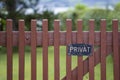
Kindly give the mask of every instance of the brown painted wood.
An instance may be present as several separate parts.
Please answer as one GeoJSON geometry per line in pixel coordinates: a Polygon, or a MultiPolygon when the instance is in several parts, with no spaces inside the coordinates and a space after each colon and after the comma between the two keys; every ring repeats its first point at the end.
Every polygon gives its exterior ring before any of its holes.
{"type": "Polygon", "coordinates": [[[7,29],[6,27],[6,32],[7,36],[6,34],[7,38],[6,37],[7,43],[6,45],[7,49],[7,80],[12,80],[13,69],[12,68],[13,64],[12,59],[13,55],[12,54],[12,42],[13,44],[12,39],[13,39],[12,36],[13,38],[12,29],[12,20],[11,19],[7,19],[7,24],[6,22],[7,29]]]}
{"type": "MultiPolygon", "coordinates": [[[[119,62],[119,54],[118,50],[119,46],[120,43],[118,42],[119,38],[118,27],[118,20],[113,20],[113,32],[113,36],[111,36],[112,33],[110,32],[106,32],[108,33],[102,32],[104,33],[97,32],[93,33],[95,32],[91,31],[92,30],[94,29],[90,29],[90,30],[90,32],[84,32],[83,35],[83,39],[84,43],[93,43],[96,45],[102,45],[100,46],[106,47],[105,46],[105,43],[104,46],[102,44],[105,40],[104,41],[99,37],[105,37],[105,35],[101,35],[104,34],[102,33],[106,34],[107,41],[106,45],[110,47],[111,48],[109,49],[106,49],[110,51],[110,49],[112,50],[112,48],[109,46],[112,45],[113,45],[113,55],[115,56],[113,56],[114,62],[114,77],[115,75],[114,79],[117,80],[119,80],[119,65],[120,67],[119,62]],[[91,41],[94,41],[94,40],[91,39],[95,39],[95,42],[95,43],[91,41]],[[94,34],[94,38],[93,36],[94,34]],[[113,40],[113,44],[112,43],[113,40]],[[92,35],[91,33],[92,32],[92,35]],[[88,39],[90,40],[87,40],[88,39]],[[116,46],[118,47],[115,47],[116,46]]],[[[8,35],[12,36],[11,35],[11,34],[8,34],[8,33],[10,30],[9,28],[8,32],[0,32],[0,45],[2,44],[3,45],[8,47],[9,45],[10,49],[13,45],[18,45],[19,42],[19,77],[22,76],[23,76],[23,79],[21,78],[18,79],[23,80],[24,78],[24,74],[22,74],[24,71],[24,48],[23,47],[20,51],[20,46],[24,47],[26,45],[30,45],[30,42],[32,42],[30,38],[33,36],[29,35],[33,33],[29,32],[24,33],[24,27],[22,21],[25,22],[22,20],[21,19],[19,23],[19,30],[22,32],[19,32],[19,35],[16,31],[14,32],[13,30],[14,35],[13,33],[13,38],[11,38],[11,43],[13,44],[8,45],[10,41],[8,41],[8,35]],[[6,33],[7,34],[7,40],[5,40],[5,38],[6,33]],[[23,40],[23,42],[20,42],[20,40],[23,40]],[[4,33],[4,35],[2,36],[1,34],[2,34],[4,33]],[[23,68],[20,68],[20,66],[22,66],[23,68]],[[23,26],[23,28],[20,27],[21,26],[23,26]],[[3,37],[4,38],[3,40],[2,37],[3,37]],[[22,37],[19,36],[21,35],[22,37]],[[22,61],[20,60],[23,59],[22,61]],[[25,39],[25,43],[24,41],[25,39]],[[7,41],[7,45],[6,43],[7,41]],[[20,65],[21,63],[22,65],[20,65]],[[25,35],[22,35],[23,34],[25,35]],[[14,38],[15,37],[17,38],[14,38]]],[[[90,58],[92,57],[86,59],[83,63],[84,67],[84,73],[88,71],[91,73],[95,72],[94,71],[94,69],[92,69],[91,65],[92,63],[92,67],[94,65],[101,60],[101,70],[102,72],[105,68],[105,66],[106,65],[102,66],[104,63],[105,65],[105,60],[106,56],[98,58],[100,57],[98,56],[101,56],[106,52],[101,52],[101,55],[97,56],[95,54],[94,56],[91,60],[90,58]],[[84,65],[88,65],[87,67],[84,65]],[[91,61],[93,60],[94,62],[91,61]],[[100,59],[104,59],[102,60],[100,59]]],[[[78,40],[77,35],[78,37],[78,33],[74,32],[71,32],[70,29],[69,27],[68,31],[68,32],[64,32],[60,33],[60,45],[65,45],[69,43],[69,42],[70,41],[70,43],[76,43],[78,40]],[[69,31],[72,33],[68,35],[72,37],[67,37],[67,36],[69,31]],[[71,40],[71,42],[70,40],[68,42],[68,38],[72,39],[71,40]],[[66,39],[63,39],[64,38],[66,39]]],[[[37,45],[42,45],[44,48],[43,50],[43,54],[44,56],[45,49],[46,47],[47,51],[48,53],[48,45],[54,45],[54,34],[53,32],[49,32],[50,34],[47,33],[48,39],[47,38],[47,49],[46,46],[46,45],[42,44],[42,42],[46,42],[43,40],[46,40],[44,37],[44,33],[46,33],[47,32],[38,32],[36,33],[42,35],[39,37],[37,37],[37,41],[39,38],[40,42],[37,42],[37,45]]],[[[73,70],[75,71],[71,71],[69,68],[69,71],[70,73],[67,74],[71,75],[72,78],[68,77],[67,79],[69,80],[70,79],[76,80],[76,77],[78,77],[80,73],[77,72],[79,71],[73,70]]],[[[90,80],[94,80],[93,77],[94,79],[94,74],[93,74],[91,75],[90,76],[90,80]]],[[[101,74],[101,79],[103,78],[105,80],[106,77],[102,77],[106,75],[101,74]]],[[[91,22],[93,22],[91,19],[90,24],[91,27],[91,23],[93,28],[93,23],[91,22]]],[[[102,51],[104,50],[105,51],[105,49],[101,48],[99,51],[101,50],[102,51]]],[[[7,55],[7,59],[11,59],[13,58],[8,58],[8,53],[7,55]]],[[[70,60],[72,59],[69,58],[67,59],[66,60],[67,63],[68,59],[70,60]]],[[[9,53],[8,51],[9,49],[7,47],[7,52],[9,53]]],[[[43,62],[45,61],[46,62],[44,57],[43,62]]],[[[47,54],[47,58],[48,60],[48,56],[47,54]]],[[[68,25],[71,24],[70,22],[68,25]]],[[[107,55],[110,53],[105,54],[107,55]]],[[[10,50],[11,52],[12,50],[12,49],[10,50]]],[[[103,73],[105,74],[107,72],[103,73]]],[[[9,78],[12,79],[12,77],[9,78]]],[[[11,71],[7,72],[8,73],[11,71]]],[[[106,28],[102,28],[104,29],[106,28]]],[[[101,30],[103,31],[105,30],[101,30]]],[[[10,32],[12,33],[12,31],[10,32]]],[[[79,70],[78,68],[77,70],[79,70]]],[[[8,66],[8,63],[7,64],[8,66]]],[[[71,63],[70,64],[71,66],[71,63]]],[[[47,65],[48,67],[48,64],[47,65]]],[[[48,72],[48,69],[47,70],[48,72]]],[[[48,79],[48,76],[47,77],[48,79]]]]}
{"type": "Polygon", "coordinates": [[[54,80],[60,80],[60,64],[59,66],[60,62],[59,60],[60,58],[59,59],[60,55],[59,52],[60,52],[59,48],[60,40],[59,41],[60,36],[59,29],[60,31],[59,26],[60,28],[59,24],[59,20],[55,20],[54,23],[54,80]]]}
{"type": "Polygon", "coordinates": [[[36,30],[36,20],[31,20],[31,80],[36,80],[36,46],[37,40],[37,36],[36,33],[37,35],[36,30]]]}
{"type": "Polygon", "coordinates": [[[43,46],[43,80],[48,80],[48,20],[46,19],[44,19],[42,24],[43,34],[42,39],[43,37],[43,42],[42,40],[43,46]]]}
{"type": "Polygon", "coordinates": [[[71,76],[71,63],[72,65],[71,60],[71,56],[68,55],[68,53],[67,48],[68,50],[67,45],[71,44],[71,40],[72,34],[71,35],[72,29],[72,20],[71,19],[67,19],[66,22],[67,31],[66,36],[66,80],[71,80],[72,79],[71,76]]]}
{"type": "Polygon", "coordinates": [[[114,80],[119,80],[119,57],[118,46],[119,48],[118,43],[118,20],[113,20],[112,24],[113,30],[113,60],[114,64],[113,62],[114,66],[114,80]]]}
{"type": "MultiPolygon", "coordinates": [[[[78,20],[77,23],[77,28],[78,26],[77,31],[77,43],[82,43],[83,41],[82,27],[83,24],[81,23],[83,23],[82,20],[78,20]]],[[[83,80],[83,57],[82,56],[78,56],[78,75],[77,80],[83,80]]]]}
{"type": "MultiPolygon", "coordinates": [[[[6,46],[6,32],[4,31],[0,31],[0,46],[6,46]]],[[[62,31],[60,31],[60,45],[65,46],[66,44],[66,37],[65,39],[66,35],[66,32],[62,31]]],[[[29,31],[25,31],[25,45],[26,45],[30,46],[31,40],[30,42],[31,38],[31,32],[29,31]]],[[[97,31],[96,30],[94,39],[95,43],[94,44],[98,46],[100,46],[101,43],[100,38],[100,33],[101,32],[97,31]]],[[[18,31],[13,31],[13,46],[18,46],[18,39],[19,41],[18,35],[18,31]]],[[[41,31],[37,31],[37,46],[42,46],[42,32],[41,31]]],[[[54,32],[53,31],[50,31],[48,32],[49,36],[48,40],[49,38],[48,42],[49,44],[47,45],[52,46],[53,46],[54,42],[53,36],[54,34],[53,35],[54,32]]],[[[107,45],[112,45],[112,32],[110,31],[108,31],[106,32],[107,36],[106,34],[107,38],[107,45]]],[[[88,31],[84,31],[83,34],[83,41],[84,43],[88,43],[88,39],[89,35],[88,37],[89,32],[88,31]]],[[[77,37],[77,33],[78,32],[74,31],[72,33],[72,43],[77,43],[77,39],[76,41],[77,38],[76,35],[77,37]]],[[[120,35],[120,32],[117,33],[120,35]]],[[[120,39],[120,36],[117,37],[120,39]]],[[[120,46],[120,43],[119,44],[120,46]]]]}
{"type": "Polygon", "coordinates": [[[24,53],[25,43],[25,39],[24,26],[25,26],[24,23],[25,25],[24,20],[19,20],[19,80],[24,80],[24,66],[25,68],[24,63],[25,59],[24,61],[25,56],[24,58],[25,55],[24,53]]]}
{"type": "MultiPolygon", "coordinates": [[[[83,75],[84,75],[89,72],[89,58],[86,58],[83,62],[83,67],[84,67],[83,71],[83,75]]],[[[100,64],[100,48],[98,48],[94,53],[95,59],[94,57],[95,61],[94,66],[96,66],[99,62],[100,64]]],[[[78,76],[78,67],[77,67],[73,69],[72,72],[72,76],[74,77],[78,76]]],[[[112,53],[112,46],[107,46],[107,52],[106,57],[112,53]]],[[[61,80],[66,80],[66,75],[65,77],[61,80]]]]}
{"type": "Polygon", "coordinates": [[[107,48],[106,41],[106,21],[107,20],[103,19],[101,21],[101,52],[100,50],[101,54],[101,80],[106,80],[106,46],[107,48]]]}
{"type": "Polygon", "coordinates": [[[94,21],[95,20],[91,19],[89,21],[89,44],[93,46],[93,49],[92,54],[93,55],[89,56],[89,80],[94,80],[94,21]]]}

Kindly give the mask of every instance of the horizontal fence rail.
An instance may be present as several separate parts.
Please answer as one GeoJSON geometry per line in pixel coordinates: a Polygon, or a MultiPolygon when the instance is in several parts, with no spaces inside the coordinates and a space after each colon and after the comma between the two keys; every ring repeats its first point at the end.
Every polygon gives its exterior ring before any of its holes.
{"type": "MultiPolygon", "coordinates": [[[[59,40],[60,40],[59,44],[62,46],[65,46],[66,44],[66,32],[64,31],[60,31],[60,36],[59,40]]],[[[0,31],[0,46],[6,46],[6,32],[4,31],[0,31]]],[[[48,31],[48,46],[53,46],[54,42],[54,32],[52,31],[48,31]]],[[[94,45],[98,45],[98,47],[101,43],[100,34],[102,32],[96,31],[93,33],[95,34],[94,41],[94,45]]],[[[113,42],[113,38],[112,33],[111,31],[107,31],[106,34],[106,39],[107,37],[106,42],[106,44],[109,45],[113,45],[112,40],[113,42]]],[[[38,46],[42,46],[43,45],[42,42],[42,33],[44,32],[40,31],[38,31],[36,32],[37,36],[37,41],[36,45],[38,46]]],[[[18,46],[18,36],[19,32],[17,31],[13,31],[12,34],[13,32],[13,36],[12,40],[13,38],[13,44],[12,42],[13,45],[11,46],[18,46]]],[[[25,31],[25,45],[30,45],[31,37],[31,31],[25,31]]],[[[88,31],[84,31],[83,33],[82,31],[83,37],[83,43],[88,43],[89,41],[88,42],[89,36],[88,37],[89,32],[88,31]]],[[[72,43],[77,43],[77,33],[78,32],[74,31],[70,34],[72,34],[72,43]]],[[[120,32],[118,32],[118,35],[120,35],[120,32]]],[[[120,37],[117,38],[120,40],[120,37]]],[[[119,44],[120,46],[120,43],[118,43],[119,44]]]]}
{"type": "Polygon", "coordinates": [[[24,29],[25,25],[25,21],[20,19],[18,23],[19,31],[12,31],[12,29],[13,23],[11,19],[6,20],[6,31],[0,31],[0,46],[2,46],[6,47],[7,53],[7,80],[13,80],[13,76],[12,78],[13,72],[13,50],[12,50],[14,46],[18,46],[19,60],[19,80],[24,80],[25,72],[24,67],[25,69],[25,46],[31,46],[31,80],[36,80],[37,70],[37,62],[36,57],[37,59],[36,50],[37,46],[41,46],[42,48],[42,54],[43,60],[42,64],[43,69],[42,74],[43,80],[49,80],[48,69],[48,47],[50,46],[54,46],[54,65],[53,63],[54,69],[54,80],[60,80],[60,46],[66,46],[66,64],[62,64],[67,66],[66,67],[66,74],[64,78],[61,79],[64,80],[83,80],[84,75],[88,73],[89,71],[89,80],[95,80],[95,71],[94,67],[98,64],[100,63],[100,70],[101,74],[100,76],[101,80],[106,80],[106,57],[111,54],[112,54],[113,60],[113,67],[114,75],[113,73],[114,79],[115,80],[119,80],[120,78],[120,53],[119,55],[120,49],[119,51],[120,43],[120,33],[118,30],[118,20],[114,19],[112,22],[112,31],[106,31],[106,24],[107,24],[105,19],[100,20],[100,31],[95,31],[95,20],[90,18],[89,23],[89,31],[83,31],[83,22],[80,18],[77,22],[77,31],[72,31],[72,20],[67,18],[66,23],[66,31],[60,31],[60,22],[59,20],[55,20],[53,24],[54,24],[54,30],[52,31],[48,31],[48,21],[47,19],[43,19],[42,24],[42,31],[36,31],[37,24],[37,20],[33,19],[32,21],[31,19],[31,31],[25,31],[24,29]],[[72,57],[68,55],[68,49],[67,45],[72,44],[77,44],[84,43],[89,44],[93,46],[92,55],[88,56],[85,60],[83,60],[83,56],[77,56],[77,67],[75,67],[72,71],[72,57]],[[94,47],[96,46],[100,46],[95,51],[94,47]]]}

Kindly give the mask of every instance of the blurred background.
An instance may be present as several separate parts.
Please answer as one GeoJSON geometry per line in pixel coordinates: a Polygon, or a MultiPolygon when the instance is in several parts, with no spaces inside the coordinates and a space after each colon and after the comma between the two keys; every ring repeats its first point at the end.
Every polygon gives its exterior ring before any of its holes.
{"type": "MultiPolygon", "coordinates": [[[[112,29],[112,19],[116,19],[120,20],[120,0],[0,0],[0,31],[5,31],[6,29],[6,19],[12,19],[13,21],[13,30],[16,31],[18,30],[18,20],[20,19],[24,19],[25,21],[25,30],[28,31],[30,30],[30,25],[31,19],[37,19],[37,31],[41,31],[42,29],[42,19],[48,19],[49,32],[53,30],[53,23],[54,19],[59,19],[60,21],[60,27],[61,31],[65,31],[66,29],[66,25],[65,23],[66,19],[72,19],[72,25],[73,23],[72,30],[75,31],[76,29],[77,18],[78,19],[83,19],[83,30],[87,31],[89,26],[88,23],[89,19],[95,19],[95,30],[98,31],[100,30],[100,19],[106,19],[107,23],[107,31],[111,31],[112,29]]],[[[7,73],[6,66],[7,62],[6,51],[6,47],[0,46],[0,80],[6,80],[6,71],[7,73]]],[[[31,73],[30,69],[31,67],[31,63],[30,46],[26,46],[25,49],[25,80],[30,80],[31,73]]],[[[66,64],[66,48],[65,46],[61,46],[60,49],[60,79],[62,79],[66,74],[66,65],[62,65],[65,64],[66,64]]],[[[18,69],[19,71],[18,64],[19,56],[18,51],[18,47],[14,47],[13,50],[13,80],[18,80],[18,69]]],[[[37,47],[37,80],[42,80],[42,47],[37,47]]],[[[50,80],[54,80],[54,49],[53,45],[52,48],[50,45],[49,50],[49,60],[48,60],[50,64],[49,65],[49,78],[50,80]]],[[[105,80],[113,80],[113,60],[112,55],[109,55],[106,60],[107,74],[107,79],[105,80]]],[[[98,64],[95,68],[95,80],[100,80],[100,64],[98,64]]],[[[77,66],[77,57],[73,57],[72,62],[75,64],[72,64],[72,69],[77,66]]],[[[88,74],[84,76],[84,80],[89,80],[89,78],[88,74]]],[[[120,31],[120,26],[119,29],[120,31]]]]}
{"type": "Polygon", "coordinates": [[[84,21],[84,30],[87,30],[86,26],[88,25],[87,22],[90,19],[95,19],[96,23],[96,28],[94,29],[98,30],[99,28],[99,20],[105,18],[103,19],[107,19],[107,30],[110,30],[111,26],[111,20],[115,18],[120,19],[120,0],[88,0],[90,1],[84,0],[0,0],[0,31],[6,30],[5,29],[6,19],[13,19],[14,23],[13,30],[18,30],[18,20],[20,19],[24,19],[25,21],[26,26],[25,27],[26,30],[30,30],[30,20],[33,19],[37,19],[37,30],[41,30],[42,20],[43,19],[48,19],[49,21],[49,30],[53,30],[53,20],[56,19],[60,19],[61,21],[61,30],[65,30],[65,19],[69,18],[73,20],[73,30],[76,30],[76,23],[77,19],[83,19],[84,21]]]}

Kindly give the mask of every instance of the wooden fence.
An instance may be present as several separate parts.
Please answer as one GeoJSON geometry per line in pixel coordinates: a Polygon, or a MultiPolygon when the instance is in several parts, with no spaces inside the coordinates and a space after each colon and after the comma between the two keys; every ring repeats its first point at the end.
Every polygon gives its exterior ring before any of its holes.
{"type": "Polygon", "coordinates": [[[24,51],[25,46],[27,45],[31,46],[31,80],[36,80],[36,46],[42,46],[43,48],[43,80],[48,80],[48,46],[54,46],[54,80],[60,80],[60,55],[59,47],[62,45],[66,46],[66,76],[61,80],[83,80],[83,76],[87,73],[89,72],[89,80],[95,80],[94,68],[98,63],[101,63],[101,80],[106,80],[106,57],[112,53],[113,57],[113,61],[114,67],[113,65],[114,76],[114,80],[120,80],[120,68],[119,64],[120,58],[119,59],[120,45],[120,32],[118,32],[118,20],[114,19],[112,22],[112,31],[106,31],[106,21],[107,20],[103,19],[100,21],[101,25],[100,27],[100,31],[94,31],[95,26],[94,22],[95,22],[93,19],[89,20],[89,31],[82,31],[82,25],[83,21],[82,20],[78,20],[77,23],[77,31],[72,31],[72,23],[71,19],[67,19],[66,22],[67,31],[60,31],[60,24],[59,26],[60,21],[59,20],[55,20],[54,23],[54,31],[48,31],[48,21],[47,19],[43,19],[42,26],[42,31],[36,31],[36,20],[31,20],[31,31],[24,31],[24,28],[25,24],[24,20],[19,20],[19,31],[12,31],[12,21],[13,20],[9,19],[5,22],[7,22],[6,27],[6,31],[0,31],[0,46],[6,46],[7,50],[7,80],[12,80],[12,75],[13,71],[12,70],[13,64],[12,60],[13,56],[12,52],[13,46],[18,46],[19,48],[19,80],[24,80],[24,66],[25,62],[24,60],[25,56],[24,51]],[[68,56],[67,53],[67,45],[72,43],[88,43],[95,46],[99,46],[101,47],[94,51],[93,50],[93,55],[88,57],[87,59],[83,60],[83,56],[78,56],[77,63],[78,63],[76,68],[72,70],[71,67],[72,62],[71,61],[71,56],[68,56]]]}

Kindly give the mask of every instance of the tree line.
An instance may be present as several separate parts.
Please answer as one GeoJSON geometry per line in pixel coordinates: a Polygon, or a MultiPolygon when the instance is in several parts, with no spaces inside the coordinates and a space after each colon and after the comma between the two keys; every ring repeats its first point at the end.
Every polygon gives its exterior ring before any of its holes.
{"type": "Polygon", "coordinates": [[[37,29],[39,30],[43,30],[41,29],[42,27],[42,19],[48,19],[48,24],[49,28],[47,29],[52,30],[53,30],[53,23],[54,19],[60,19],[61,23],[60,22],[61,30],[65,30],[66,28],[65,20],[69,18],[70,19],[72,19],[72,23],[73,25],[72,29],[75,30],[76,30],[77,19],[82,19],[83,21],[83,30],[88,30],[88,20],[91,19],[95,19],[95,30],[99,30],[100,28],[100,19],[106,19],[107,21],[107,30],[111,30],[112,23],[112,19],[118,19],[119,21],[120,17],[120,3],[119,3],[114,6],[113,5],[113,9],[94,8],[90,8],[84,5],[80,4],[76,5],[73,9],[70,9],[64,12],[57,14],[53,14],[55,13],[49,10],[46,10],[41,13],[37,13],[37,10],[39,9],[33,8],[38,4],[39,0],[28,0],[30,2],[25,2],[26,0],[1,0],[0,3],[1,4],[0,9],[0,31],[6,30],[5,29],[6,23],[6,19],[12,19],[14,24],[13,25],[13,30],[18,30],[18,20],[20,19],[24,19],[25,21],[25,30],[30,30],[30,23],[31,19],[37,19],[37,29]],[[25,10],[29,8],[32,8],[34,10],[34,14],[25,15],[25,10]]]}

